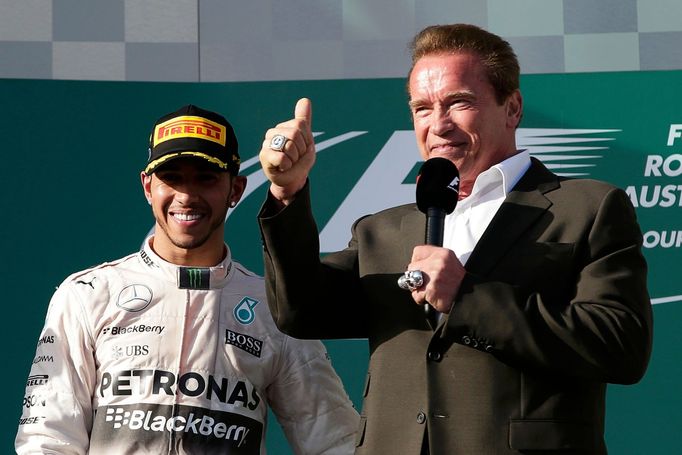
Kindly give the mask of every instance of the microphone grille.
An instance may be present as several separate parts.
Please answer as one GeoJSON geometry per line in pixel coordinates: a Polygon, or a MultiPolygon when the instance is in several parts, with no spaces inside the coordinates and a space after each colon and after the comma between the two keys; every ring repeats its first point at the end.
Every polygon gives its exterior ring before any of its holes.
{"type": "Polygon", "coordinates": [[[449,160],[439,157],[435,157],[427,160],[423,163],[417,176],[416,195],[417,206],[421,212],[426,213],[430,207],[444,210],[448,214],[452,212],[457,204],[459,191],[459,173],[457,167],[449,160]]]}

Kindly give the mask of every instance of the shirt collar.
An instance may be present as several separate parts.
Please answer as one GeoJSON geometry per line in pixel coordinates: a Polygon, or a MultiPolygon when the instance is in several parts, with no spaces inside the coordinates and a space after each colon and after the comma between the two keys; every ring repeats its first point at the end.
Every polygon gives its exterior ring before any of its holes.
{"type": "Polygon", "coordinates": [[[466,205],[471,205],[484,197],[485,195],[494,190],[502,191],[501,196],[506,197],[530,166],[531,162],[528,150],[522,150],[501,162],[496,164],[477,176],[471,194],[460,202],[466,205]]]}
{"type": "Polygon", "coordinates": [[[179,266],[166,261],[156,254],[150,245],[153,235],[145,240],[143,247],[139,254],[140,259],[149,269],[151,273],[159,276],[166,280],[174,283],[178,288],[185,289],[196,289],[200,290],[217,289],[224,287],[227,283],[234,273],[234,268],[229,247],[225,244],[226,256],[218,265],[211,267],[191,267],[179,266]]]}

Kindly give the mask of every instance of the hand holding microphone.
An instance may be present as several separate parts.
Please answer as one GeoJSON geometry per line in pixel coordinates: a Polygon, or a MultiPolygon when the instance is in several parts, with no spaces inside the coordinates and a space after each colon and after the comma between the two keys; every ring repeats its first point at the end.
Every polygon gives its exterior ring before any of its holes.
{"type": "Polygon", "coordinates": [[[459,174],[455,165],[447,159],[437,157],[426,160],[421,168],[417,179],[416,194],[417,206],[426,216],[425,242],[427,246],[417,246],[413,252],[412,260],[405,275],[399,279],[399,285],[404,289],[410,290],[418,303],[423,303],[426,315],[434,328],[437,323],[438,316],[432,304],[444,312],[449,311],[453,298],[464,274],[464,270],[452,251],[442,248],[443,241],[445,217],[454,210],[457,203],[459,190],[459,174]]]}

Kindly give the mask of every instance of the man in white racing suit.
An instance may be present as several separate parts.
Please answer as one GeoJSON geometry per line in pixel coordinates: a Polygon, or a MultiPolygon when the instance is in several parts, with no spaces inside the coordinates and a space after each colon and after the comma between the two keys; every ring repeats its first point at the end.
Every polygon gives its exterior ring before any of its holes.
{"type": "Polygon", "coordinates": [[[238,176],[239,158],[234,130],[221,115],[189,105],[158,120],[151,134],[149,163],[141,175],[142,185],[156,219],[155,232],[138,253],[71,275],[59,287],[51,301],[26,386],[26,392],[15,445],[18,454],[265,454],[266,412],[270,405],[296,454],[352,454],[359,419],[320,342],[293,339],[278,331],[267,308],[263,280],[233,260],[224,239],[224,222],[227,209],[234,206],[244,192],[246,177],[238,176]]]}

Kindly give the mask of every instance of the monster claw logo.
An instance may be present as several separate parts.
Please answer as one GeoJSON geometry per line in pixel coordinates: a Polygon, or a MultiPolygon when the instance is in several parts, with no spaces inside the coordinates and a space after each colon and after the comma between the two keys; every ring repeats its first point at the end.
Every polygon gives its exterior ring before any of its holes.
{"type": "Polygon", "coordinates": [[[189,281],[189,285],[192,287],[197,287],[201,285],[201,274],[199,270],[195,269],[189,269],[188,272],[189,281]]]}
{"type": "Polygon", "coordinates": [[[179,279],[179,289],[195,289],[206,290],[210,289],[210,270],[207,268],[195,268],[181,267],[178,269],[179,279]]]}
{"type": "Polygon", "coordinates": [[[252,323],[255,318],[255,313],[254,308],[259,302],[259,301],[249,297],[244,297],[235,307],[233,313],[237,321],[241,323],[246,325],[252,323]]]}

